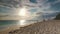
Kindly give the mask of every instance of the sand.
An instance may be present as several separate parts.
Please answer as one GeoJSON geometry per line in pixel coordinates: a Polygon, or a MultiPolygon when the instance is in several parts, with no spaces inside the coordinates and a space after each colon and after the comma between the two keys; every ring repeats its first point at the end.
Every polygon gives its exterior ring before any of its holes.
{"type": "Polygon", "coordinates": [[[19,27],[24,27],[29,25],[31,24],[28,24],[24,25],[13,25],[6,28],[7,29],[0,30],[0,34],[9,34],[10,31],[19,30],[21,28],[19,27]]]}
{"type": "Polygon", "coordinates": [[[60,20],[51,20],[53,21],[48,21],[38,22],[24,27],[22,27],[19,29],[14,30],[9,32],[9,34],[60,34],[60,20]]]}
{"type": "Polygon", "coordinates": [[[0,31],[0,34],[8,34],[8,32],[18,29],[19,29],[20,26],[14,25],[12,26],[10,26],[0,31]]]}

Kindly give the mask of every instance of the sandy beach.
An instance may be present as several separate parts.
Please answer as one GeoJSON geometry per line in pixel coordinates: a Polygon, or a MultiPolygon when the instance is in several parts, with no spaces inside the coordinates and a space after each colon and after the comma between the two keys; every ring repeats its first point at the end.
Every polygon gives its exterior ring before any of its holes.
{"type": "Polygon", "coordinates": [[[0,34],[8,34],[9,31],[13,31],[14,30],[19,29],[20,26],[14,25],[12,26],[10,26],[2,30],[0,30],[0,34]]]}
{"type": "Polygon", "coordinates": [[[50,21],[45,21],[36,23],[23,27],[19,29],[13,30],[15,31],[10,31],[9,34],[60,34],[60,20],[52,20],[50,21]]]}
{"type": "Polygon", "coordinates": [[[11,31],[18,30],[16,29],[20,29],[20,27],[24,27],[34,23],[29,23],[31,24],[21,25],[13,25],[6,28],[2,30],[0,30],[0,34],[7,34],[11,31]]]}
{"type": "Polygon", "coordinates": [[[31,24],[30,24],[23,26],[14,26],[16,25],[9,27],[3,31],[0,31],[0,34],[60,34],[60,20],[50,20],[52,21],[47,21],[39,22],[31,24]]]}

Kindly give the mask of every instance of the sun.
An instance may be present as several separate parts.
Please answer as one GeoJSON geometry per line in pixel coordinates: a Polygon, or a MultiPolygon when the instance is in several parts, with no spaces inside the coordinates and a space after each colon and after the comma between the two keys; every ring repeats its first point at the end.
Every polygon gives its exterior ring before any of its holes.
{"type": "Polygon", "coordinates": [[[19,16],[26,16],[26,11],[27,11],[25,7],[24,7],[20,9],[19,12],[19,16]]]}

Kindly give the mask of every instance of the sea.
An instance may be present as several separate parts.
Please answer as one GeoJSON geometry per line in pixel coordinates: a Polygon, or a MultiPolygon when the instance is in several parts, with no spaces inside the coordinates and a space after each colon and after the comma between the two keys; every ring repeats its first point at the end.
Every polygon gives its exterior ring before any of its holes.
{"type": "Polygon", "coordinates": [[[37,21],[35,20],[0,20],[0,30],[3,30],[9,27],[14,25],[23,26],[28,24],[37,23],[37,21]]]}

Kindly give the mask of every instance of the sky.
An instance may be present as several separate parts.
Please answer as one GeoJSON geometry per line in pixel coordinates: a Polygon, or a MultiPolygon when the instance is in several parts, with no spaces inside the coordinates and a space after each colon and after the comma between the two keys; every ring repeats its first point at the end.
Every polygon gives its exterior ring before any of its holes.
{"type": "Polygon", "coordinates": [[[58,13],[60,12],[60,0],[0,0],[0,15],[17,15],[18,11],[19,13],[18,9],[24,6],[26,6],[28,10],[28,13],[29,11],[32,16],[33,16],[32,19],[36,19],[34,18],[38,19],[42,16],[40,15],[43,14],[43,18],[44,18],[48,19],[46,18],[52,18],[53,20],[53,16],[54,18],[57,14],[58,13]],[[34,17],[34,15],[35,15],[35,16],[34,17]],[[38,16],[37,17],[37,15],[38,15],[38,16]],[[46,16],[47,16],[48,17],[46,17],[46,16]]]}

